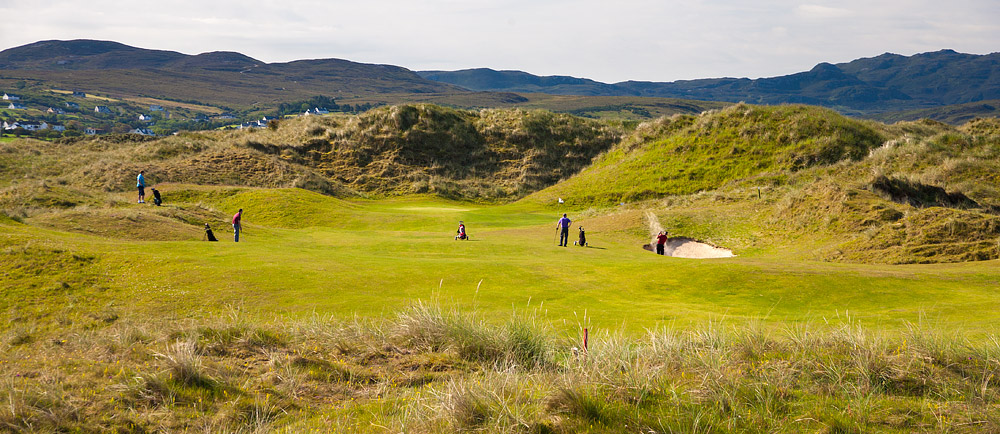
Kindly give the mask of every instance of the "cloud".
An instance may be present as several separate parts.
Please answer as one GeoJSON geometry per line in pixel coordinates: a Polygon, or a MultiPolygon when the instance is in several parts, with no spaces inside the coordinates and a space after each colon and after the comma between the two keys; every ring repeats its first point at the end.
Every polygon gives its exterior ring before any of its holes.
{"type": "Polygon", "coordinates": [[[48,39],[106,39],[141,47],[195,54],[210,51],[237,51],[268,63],[310,58],[339,58],[362,62],[395,64],[413,69],[456,69],[478,67],[523,70],[540,75],[575,75],[612,83],[632,79],[662,81],[724,76],[757,77],[795,73],[824,61],[839,62],[891,52],[906,54],[950,48],[963,52],[984,53],[996,51],[1000,35],[1000,11],[994,0],[953,0],[945,4],[935,0],[804,0],[759,0],[751,2],[728,0],[443,0],[406,1],[304,0],[276,3],[259,0],[173,1],[152,8],[149,3],[114,0],[0,0],[0,15],[6,18],[0,29],[0,49],[48,39]]]}
{"type": "Polygon", "coordinates": [[[845,9],[812,4],[807,4],[805,5],[801,5],[796,8],[797,13],[800,17],[814,19],[829,19],[850,17],[855,15],[852,11],[845,9]]]}

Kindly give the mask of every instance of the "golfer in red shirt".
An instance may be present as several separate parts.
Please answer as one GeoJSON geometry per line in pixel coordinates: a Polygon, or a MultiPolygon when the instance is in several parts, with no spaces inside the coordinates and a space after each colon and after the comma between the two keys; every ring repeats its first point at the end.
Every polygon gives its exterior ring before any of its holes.
{"type": "Polygon", "coordinates": [[[240,210],[234,215],[232,219],[232,223],[234,231],[234,241],[238,243],[241,229],[241,223],[242,209],[238,209],[240,210]]]}
{"type": "Polygon", "coordinates": [[[661,231],[658,235],[657,238],[656,253],[659,255],[665,255],[665,244],[668,239],[668,237],[665,231],[661,231]]]}

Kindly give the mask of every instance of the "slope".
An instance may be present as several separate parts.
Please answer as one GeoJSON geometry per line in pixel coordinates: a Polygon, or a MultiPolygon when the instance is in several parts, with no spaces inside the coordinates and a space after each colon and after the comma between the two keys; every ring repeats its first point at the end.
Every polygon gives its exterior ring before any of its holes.
{"type": "Polygon", "coordinates": [[[533,195],[534,200],[550,201],[555,197],[562,197],[570,203],[585,204],[610,204],[717,189],[726,183],[758,176],[771,176],[800,170],[817,165],[832,164],[845,159],[860,159],[885,139],[872,125],[848,119],[828,110],[804,106],[761,107],[741,104],[699,116],[675,116],[644,124],[622,143],[600,157],[584,171],[560,184],[533,195]]]}
{"type": "Polygon", "coordinates": [[[588,165],[593,157],[609,148],[620,138],[621,129],[602,123],[567,115],[538,110],[533,111],[492,109],[473,112],[422,104],[393,106],[375,109],[354,117],[307,117],[284,121],[274,130],[234,133],[230,139],[245,147],[280,156],[288,161],[311,167],[330,178],[361,191],[377,194],[430,193],[455,198],[501,200],[519,197],[552,184],[588,165]]]}
{"type": "Polygon", "coordinates": [[[827,110],[798,106],[762,107],[739,105],[697,117],[677,116],[641,125],[634,133],[573,178],[524,198],[528,202],[553,205],[559,198],[578,208],[627,202],[625,209],[649,210],[675,236],[691,237],[736,250],[738,254],[765,254],[800,259],[892,264],[975,261],[1000,258],[997,240],[1000,236],[1000,180],[991,174],[999,171],[1000,120],[981,119],[957,128],[931,121],[887,125],[848,119],[827,110]]]}

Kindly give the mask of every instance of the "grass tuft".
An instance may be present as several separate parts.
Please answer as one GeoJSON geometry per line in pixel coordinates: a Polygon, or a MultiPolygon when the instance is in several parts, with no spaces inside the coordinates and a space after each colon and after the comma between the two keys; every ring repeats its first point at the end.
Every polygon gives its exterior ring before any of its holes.
{"type": "Polygon", "coordinates": [[[188,386],[204,388],[213,388],[217,382],[208,374],[201,355],[197,351],[197,344],[192,341],[176,341],[167,346],[166,350],[161,353],[154,353],[155,357],[161,359],[166,363],[169,380],[188,386]]]}

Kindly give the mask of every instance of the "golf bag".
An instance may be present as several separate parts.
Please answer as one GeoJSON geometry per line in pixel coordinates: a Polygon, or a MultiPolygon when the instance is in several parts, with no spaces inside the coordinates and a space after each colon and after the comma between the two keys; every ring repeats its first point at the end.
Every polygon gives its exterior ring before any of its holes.
{"type": "Polygon", "coordinates": [[[578,240],[574,244],[582,247],[587,245],[587,243],[584,229],[582,227],[579,227],[579,236],[578,240]]]}
{"type": "Polygon", "coordinates": [[[154,197],[153,203],[157,206],[159,206],[162,204],[162,200],[160,194],[158,190],[154,188],[152,190],[154,197]]]}

